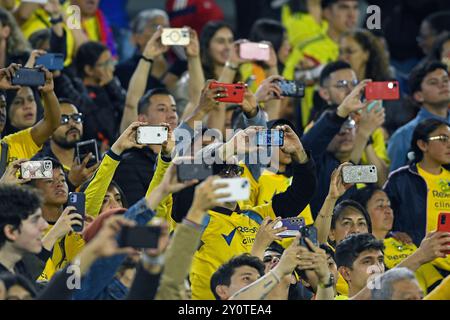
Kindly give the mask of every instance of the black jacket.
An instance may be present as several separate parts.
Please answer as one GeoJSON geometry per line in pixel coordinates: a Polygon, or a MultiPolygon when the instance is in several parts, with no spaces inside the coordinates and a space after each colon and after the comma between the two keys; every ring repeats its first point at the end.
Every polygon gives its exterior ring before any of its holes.
{"type": "Polygon", "coordinates": [[[124,192],[128,205],[131,206],[144,197],[152,179],[155,170],[157,159],[157,154],[153,152],[150,148],[145,148],[143,149],[132,149],[123,155],[122,159],[116,171],[113,179],[120,187],[124,192]]]}

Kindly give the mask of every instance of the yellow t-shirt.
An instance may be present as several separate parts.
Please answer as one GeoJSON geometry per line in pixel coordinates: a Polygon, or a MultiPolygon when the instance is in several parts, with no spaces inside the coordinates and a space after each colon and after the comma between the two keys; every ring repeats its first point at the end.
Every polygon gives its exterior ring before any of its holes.
{"type": "Polygon", "coordinates": [[[436,288],[429,294],[423,299],[425,300],[450,300],[450,278],[448,275],[445,280],[436,288]]]}
{"type": "Polygon", "coordinates": [[[193,300],[213,300],[214,296],[210,287],[210,279],[214,272],[224,263],[228,261],[233,257],[245,253],[250,253],[258,230],[261,222],[266,216],[270,216],[274,220],[275,214],[272,208],[272,202],[267,204],[255,207],[241,207],[240,212],[233,212],[225,210],[224,212],[208,211],[208,222],[201,238],[201,245],[194,256],[191,268],[190,277],[193,300]]]}
{"type": "Polygon", "coordinates": [[[31,131],[32,127],[7,136],[1,140],[8,144],[7,164],[19,159],[30,159],[40,150],[42,146],[38,146],[34,141],[31,135],[31,131]]]}
{"type": "MultiPolygon", "coordinates": [[[[22,32],[27,39],[35,32],[43,29],[47,29],[51,27],[49,14],[42,8],[38,8],[30,17],[21,27],[22,32]]],[[[64,22],[63,27],[66,34],[66,44],[67,56],[64,65],[67,66],[72,63],[72,59],[75,53],[75,39],[71,31],[64,22]]],[[[70,1],[66,1],[63,5],[63,10],[67,10],[70,4],[70,1]]]]}
{"type": "Polygon", "coordinates": [[[417,247],[413,244],[405,244],[391,237],[384,239],[384,244],[385,248],[384,253],[384,262],[387,268],[391,269],[395,267],[405,259],[416,251],[417,247]]]}
{"type": "Polygon", "coordinates": [[[82,25],[84,31],[89,39],[89,40],[93,41],[100,42],[101,38],[100,37],[100,33],[99,28],[96,17],[95,16],[87,19],[83,20],[82,25]]]}

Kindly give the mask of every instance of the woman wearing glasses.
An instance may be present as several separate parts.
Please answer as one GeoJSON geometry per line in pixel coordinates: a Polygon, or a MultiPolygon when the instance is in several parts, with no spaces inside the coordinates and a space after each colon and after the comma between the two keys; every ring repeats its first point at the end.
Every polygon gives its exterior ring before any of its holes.
{"type": "MultiPolygon", "coordinates": [[[[450,206],[450,124],[440,119],[428,119],[419,123],[414,132],[411,147],[412,151],[408,156],[413,159],[410,165],[403,167],[392,173],[384,189],[390,198],[394,214],[394,231],[400,231],[408,233],[412,238],[417,247],[428,232],[436,231],[439,212],[450,212],[450,206]]],[[[447,265],[450,271],[450,257],[447,265]]]]}

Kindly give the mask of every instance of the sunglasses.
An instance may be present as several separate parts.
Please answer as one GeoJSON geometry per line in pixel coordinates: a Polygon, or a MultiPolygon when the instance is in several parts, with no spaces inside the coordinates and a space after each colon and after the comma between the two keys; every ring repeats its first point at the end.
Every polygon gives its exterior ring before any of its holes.
{"type": "Polygon", "coordinates": [[[70,123],[69,122],[71,118],[75,123],[82,123],[83,121],[83,114],[81,113],[76,113],[78,114],[64,115],[66,114],[61,115],[61,119],[60,122],[62,125],[70,123]]]}
{"type": "Polygon", "coordinates": [[[440,135],[438,136],[433,136],[428,138],[428,141],[436,141],[447,142],[449,141],[450,137],[446,135],[440,135]]]}

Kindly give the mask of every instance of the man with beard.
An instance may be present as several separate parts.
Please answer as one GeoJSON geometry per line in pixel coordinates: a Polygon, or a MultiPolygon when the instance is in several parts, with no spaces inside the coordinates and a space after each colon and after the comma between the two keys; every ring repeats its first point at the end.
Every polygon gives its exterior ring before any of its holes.
{"type": "Polygon", "coordinates": [[[83,115],[79,113],[77,108],[73,103],[66,99],[59,99],[62,112],[60,126],[56,129],[51,138],[48,145],[33,158],[37,160],[44,157],[49,157],[57,159],[62,165],[68,176],[68,184],[70,190],[74,189],[90,179],[97,168],[99,164],[94,165],[90,167],[86,167],[89,160],[89,154],[83,159],[75,159],[75,145],[81,140],[83,132],[83,115]]]}

